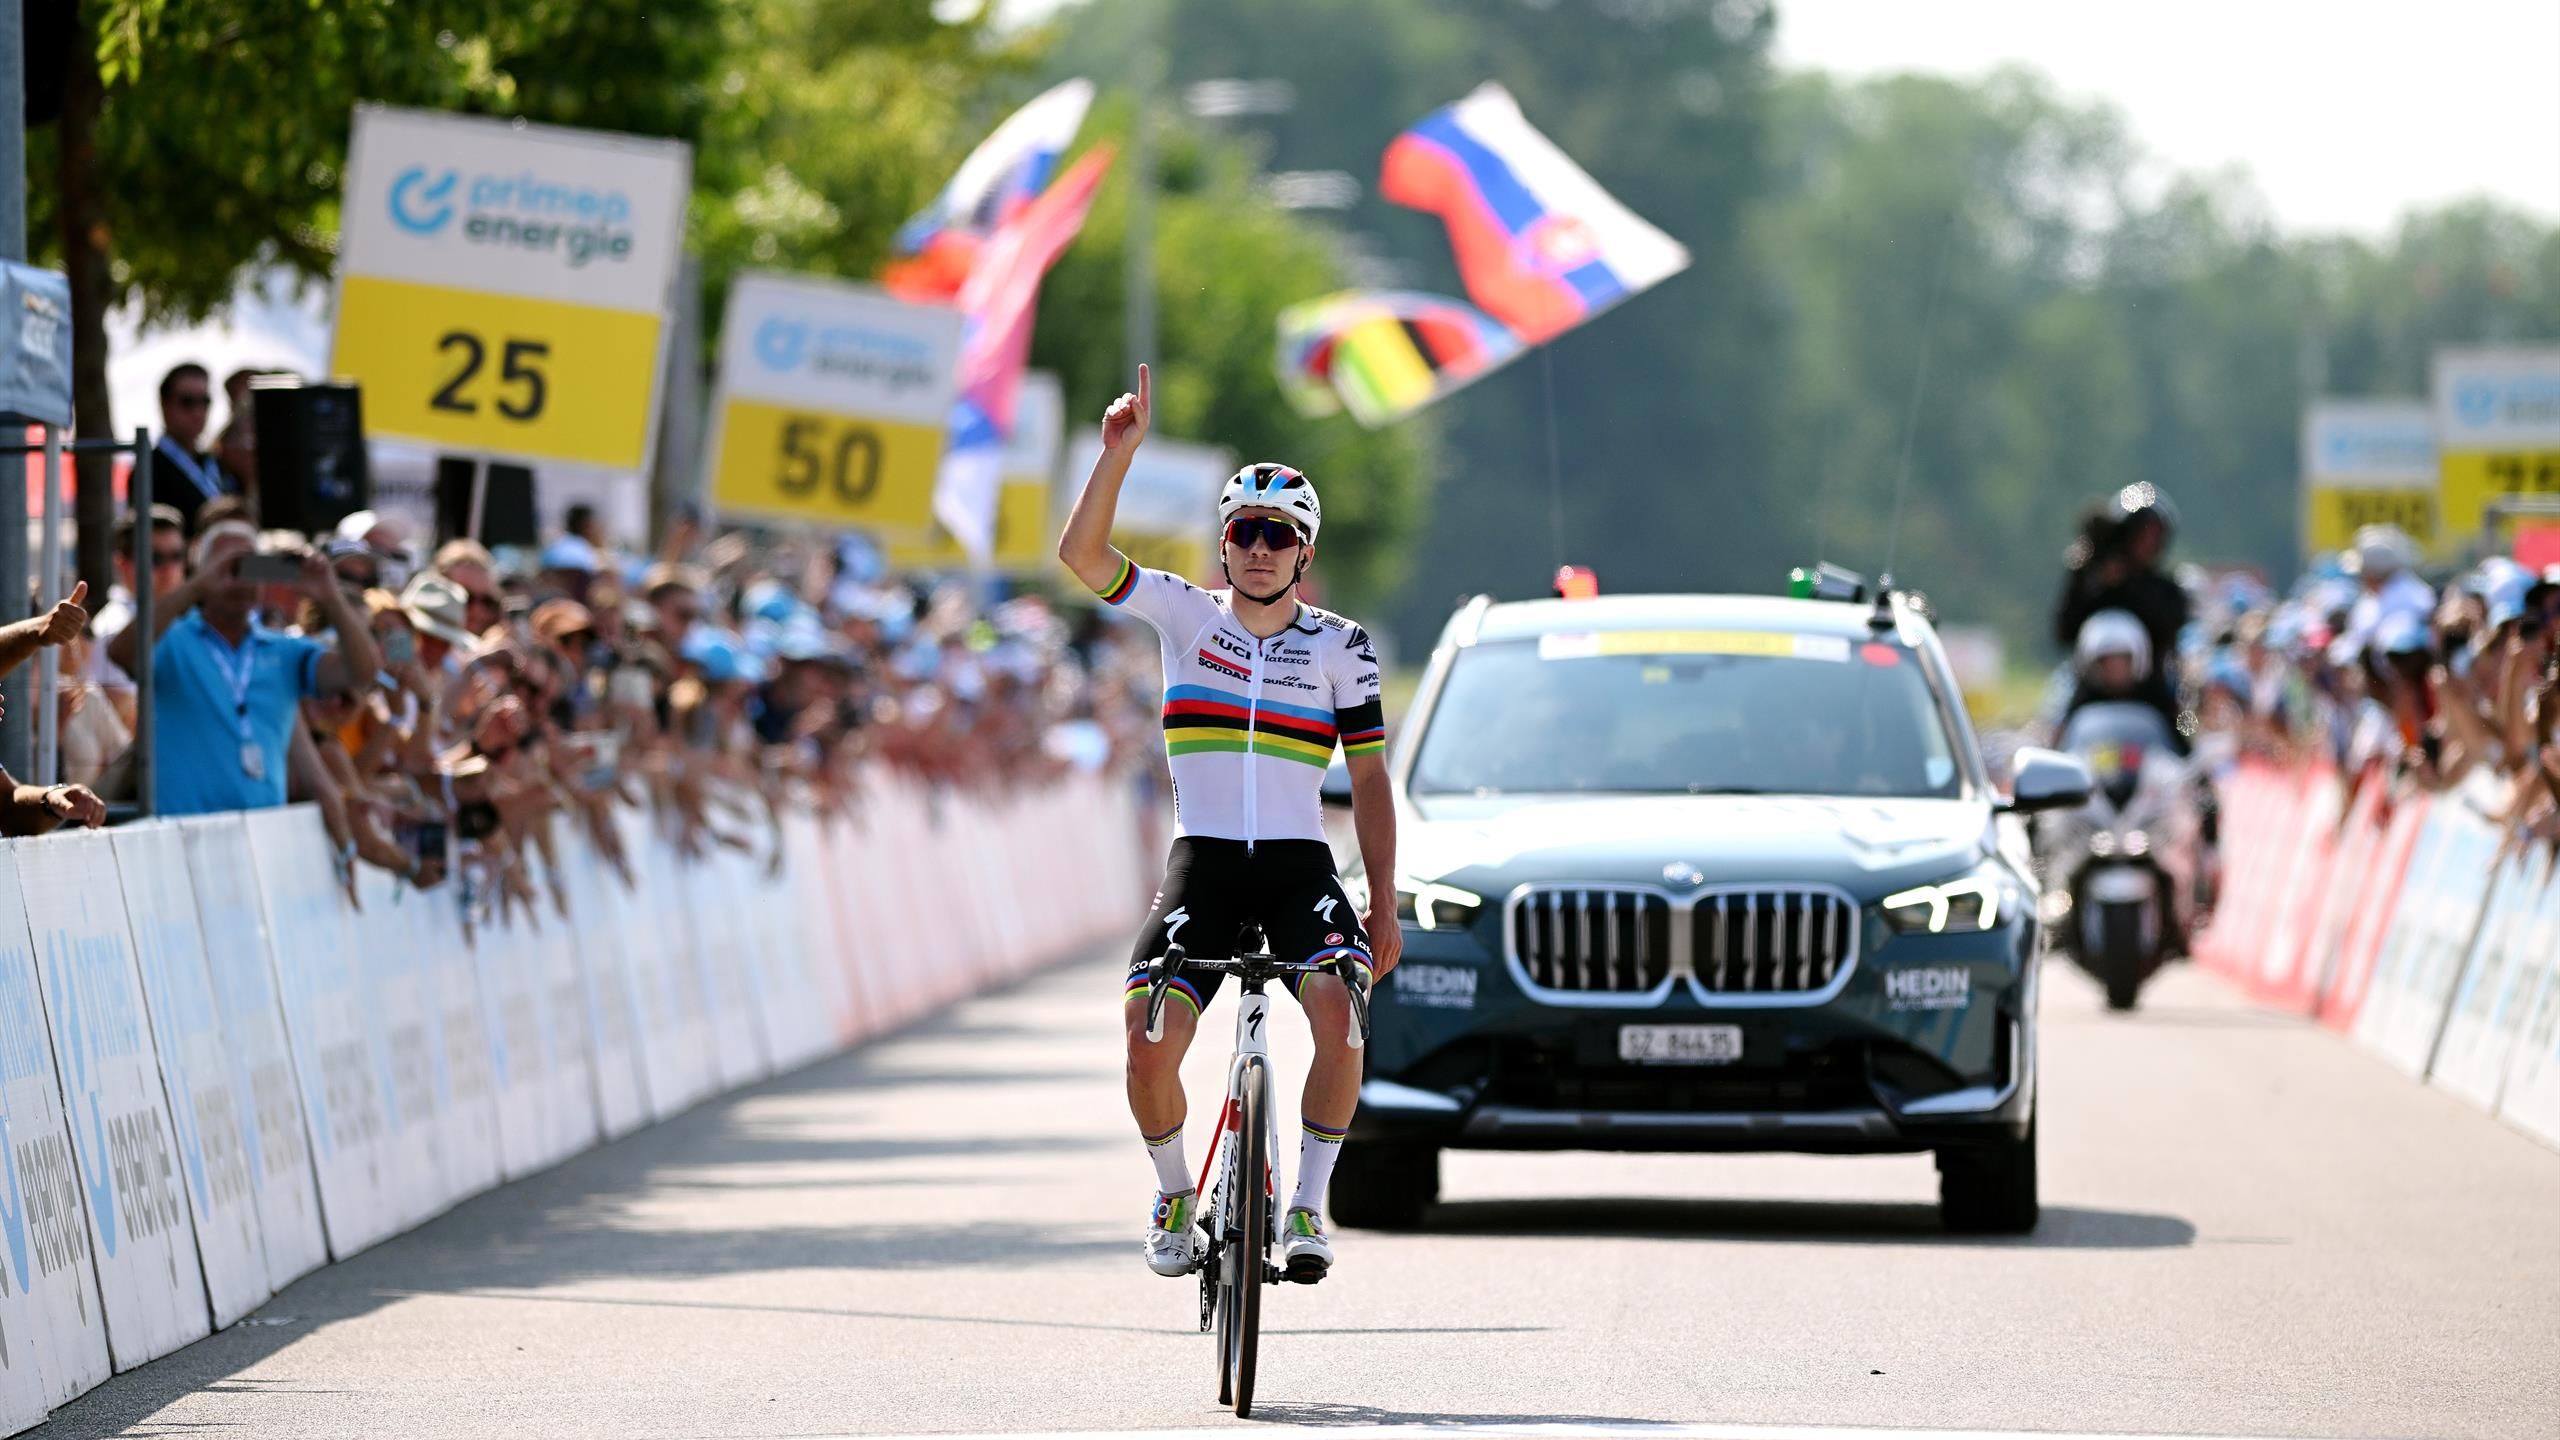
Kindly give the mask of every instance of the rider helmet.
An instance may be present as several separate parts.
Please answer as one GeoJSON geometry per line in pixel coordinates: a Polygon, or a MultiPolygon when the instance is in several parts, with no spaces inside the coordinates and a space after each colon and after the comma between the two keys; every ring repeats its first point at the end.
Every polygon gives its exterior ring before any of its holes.
{"type": "Polygon", "coordinates": [[[1322,513],[1313,483],[1297,469],[1271,462],[1261,462],[1245,466],[1227,481],[1219,501],[1218,516],[1221,529],[1242,509],[1259,507],[1279,510],[1298,526],[1309,543],[1317,538],[1322,513]]]}
{"type": "Polygon", "coordinates": [[[2147,480],[2126,485],[2116,492],[2109,503],[2109,513],[2119,529],[2139,517],[2148,516],[2159,523],[2167,533],[2174,534],[2178,528],[2178,515],[2174,505],[2160,488],[2147,480]]]}
{"type": "Polygon", "coordinates": [[[2137,676],[2148,675],[2151,669],[2151,642],[2147,631],[2137,617],[2125,610],[2111,609],[2091,615],[2078,633],[2074,656],[2075,667],[2085,676],[2101,658],[2111,655],[2128,656],[2137,676]]]}

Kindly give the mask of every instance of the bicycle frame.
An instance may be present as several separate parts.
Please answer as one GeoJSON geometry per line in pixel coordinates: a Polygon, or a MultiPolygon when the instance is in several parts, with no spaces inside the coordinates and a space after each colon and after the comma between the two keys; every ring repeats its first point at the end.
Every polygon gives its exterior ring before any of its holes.
{"type": "MultiPolygon", "coordinates": [[[[1239,997],[1235,1046],[1219,1118],[1195,1189],[1209,1199],[1202,1212],[1210,1224],[1213,1245],[1234,1200],[1224,1189],[1230,1168],[1225,1163],[1227,1148],[1235,1138],[1244,1092],[1249,1076],[1267,1087],[1269,1083],[1268,1017],[1271,1006],[1259,980],[1247,980],[1239,997]],[[1208,1188],[1212,1174],[1220,1180],[1215,1194],[1208,1188]]],[[[1265,1155],[1276,1156],[1279,1152],[1276,1120],[1267,1096],[1262,1110],[1266,1135],[1265,1155]]],[[[1267,1194],[1273,1194],[1273,1177],[1267,1164],[1262,1180],[1267,1194]]]]}

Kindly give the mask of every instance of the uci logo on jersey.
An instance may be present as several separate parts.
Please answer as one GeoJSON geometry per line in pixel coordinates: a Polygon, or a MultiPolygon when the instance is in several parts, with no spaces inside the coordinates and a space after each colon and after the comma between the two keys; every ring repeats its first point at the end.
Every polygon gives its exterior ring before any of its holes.
{"type": "Polygon", "coordinates": [[[1223,632],[1213,631],[1209,638],[1212,645],[1238,658],[1249,660],[1253,658],[1253,650],[1223,632]]]}

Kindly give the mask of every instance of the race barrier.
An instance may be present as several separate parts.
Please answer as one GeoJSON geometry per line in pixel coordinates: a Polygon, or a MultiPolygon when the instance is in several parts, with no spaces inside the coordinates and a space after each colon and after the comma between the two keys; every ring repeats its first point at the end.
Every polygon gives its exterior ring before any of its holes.
{"type": "Polygon", "coordinates": [[[2239,983],[2261,1002],[2316,1017],[2393,1067],[2560,1146],[2560,855],[2496,822],[2501,786],[2483,773],[2440,795],[2396,787],[2379,769],[2347,777],[2321,766],[2292,771],[2248,761],[2221,782],[2225,880],[2222,904],[2194,947],[2199,962],[2239,983]]]}
{"type": "Polygon", "coordinates": [[[419,1224],[467,1198],[740,1086],[843,1050],[947,1002],[1134,928],[1151,874],[1134,788],[1112,777],[1077,777],[1028,795],[984,799],[874,775],[842,820],[791,815],[751,853],[719,844],[688,854],[646,814],[618,815],[611,848],[564,821],[536,860],[536,902],[472,927],[453,888],[423,893],[363,868],[351,904],[317,813],[306,806],[0,843],[0,1435],[17,1433],[102,1381],[238,1321],[299,1277],[419,1224]]]}

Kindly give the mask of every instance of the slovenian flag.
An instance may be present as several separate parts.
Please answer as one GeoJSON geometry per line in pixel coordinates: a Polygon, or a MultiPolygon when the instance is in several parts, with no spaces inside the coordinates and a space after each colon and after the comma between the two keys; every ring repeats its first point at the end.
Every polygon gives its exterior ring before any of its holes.
{"type": "Polygon", "coordinates": [[[1393,141],[1384,158],[1379,192],[1390,201],[1443,217],[1467,292],[1475,303],[1530,343],[1544,342],[1687,267],[1690,256],[1676,241],[1623,206],[1524,118],[1510,93],[1490,81],[1455,105],[1429,115],[1393,141]]]}
{"type": "Polygon", "coordinates": [[[1079,77],[1050,89],[1011,115],[968,156],[936,199],[895,234],[892,247],[899,257],[884,269],[883,285],[901,298],[928,303],[950,303],[966,282],[979,251],[998,230],[1021,214],[1046,188],[1080,128],[1095,92],[1092,83],[1079,77]]]}

